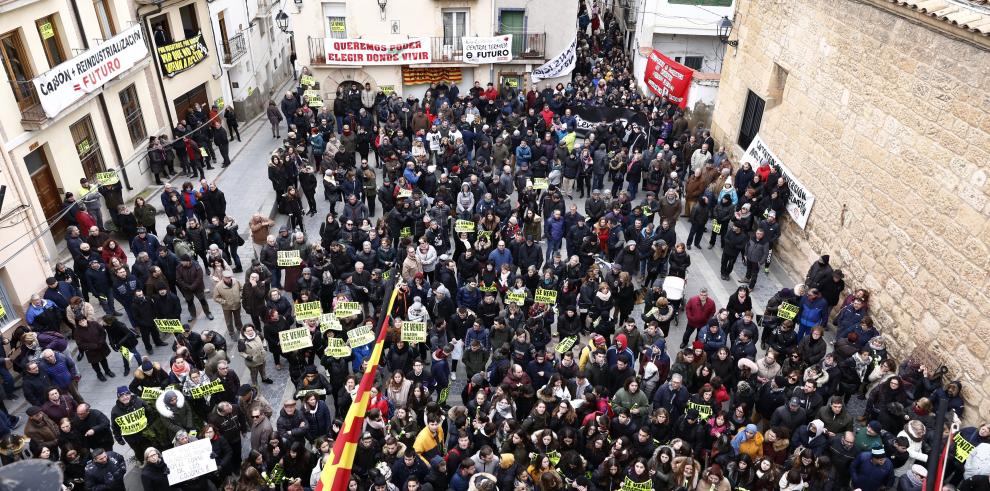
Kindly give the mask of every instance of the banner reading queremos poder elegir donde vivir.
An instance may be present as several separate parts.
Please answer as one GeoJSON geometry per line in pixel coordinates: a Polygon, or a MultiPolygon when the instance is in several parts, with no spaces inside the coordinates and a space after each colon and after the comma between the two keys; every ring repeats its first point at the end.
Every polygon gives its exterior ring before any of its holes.
{"type": "Polygon", "coordinates": [[[394,41],[382,41],[359,39],[339,39],[328,38],[324,39],[326,58],[326,63],[330,65],[393,65],[426,64],[431,63],[431,46],[429,38],[412,38],[394,41]]]}
{"type": "Polygon", "coordinates": [[[54,117],[86,95],[95,91],[111,80],[130,69],[147,56],[148,51],[140,25],[135,25],[93,48],[56,66],[33,80],[43,109],[48,117],[54,117]]]}

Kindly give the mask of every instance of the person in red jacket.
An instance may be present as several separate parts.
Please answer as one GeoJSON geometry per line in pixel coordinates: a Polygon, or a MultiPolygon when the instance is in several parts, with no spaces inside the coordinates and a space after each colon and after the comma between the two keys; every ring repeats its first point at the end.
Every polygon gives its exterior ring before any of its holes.
{"type": "Polygon", "coordinates": [[[716,311],[714,300],[709,298],[707,289],[702,288],[697,295],[689,299],[685,308],[687,320],[687,324],[680,348],[684,349],[692,338],[696,336],[698,329],[703,328],[714,315],[716,311]]]}

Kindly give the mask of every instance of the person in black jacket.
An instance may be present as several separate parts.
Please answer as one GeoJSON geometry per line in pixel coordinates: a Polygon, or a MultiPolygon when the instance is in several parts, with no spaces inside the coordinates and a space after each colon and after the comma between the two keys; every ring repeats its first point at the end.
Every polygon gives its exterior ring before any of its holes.
{"type": "Polygon", "coordinates": [[[704,234],[711,210],[709,204],[709,200],[708,196],[701,196],[697,203],[692,208],[690,218],[691,227],[686,242],[688,250],[693,247],[701,248],[701,241],[704,234]]]}
{"type": "Polygon", "coordinates": [[[213,142],[216,144],[223,159],[222,167],[227,167],[230,165],[229,152],[229,136],[226,129],[225,130],[218,119],[213,124],[212,134],[213,132],[213,142]]]}
{"type": "Polygon", "coordinates": [[[119,320],[114,315],[105,315],[102,320],[104,327],[107,332],[108,341],[112,349],[119,352],[123,347],[130,351],[130,355],[122,352],[121,353],[125,373],[130,371],[130,359],[132,355],[135,359],[136,363],[140,363],[141,355],[137,349],[138,342],[136,333],[119,320]]]}
{"type": "Polygon", "coordinates": [[[299,174],[299,184],[307,200],[309,209],[306,214],[310,216],[317,214],[315,195],[317,186],[317,180],[312,166],[305,166],[299,174]]]}
{"type": "Polygon", "coordinates": [[[167,476],[169,472],[164,462],[162,461],[160,452],[155,447],[148,447],[144,453],[145,464],[142,468],[141,475],[141,482],[145,491],[168,491],[173,488],[169,485],[167,476]]]}
{"type": "Polygon", "coordinates": [[[729,231],[724,234],[723,241],[723,251],[721,259],[721,267],[720,272],[722,281],[728,281],[735,264],[738,257],[744,250],[749,239],[746,233],[745,234],[735,221],[733,222],[729,231]]]}

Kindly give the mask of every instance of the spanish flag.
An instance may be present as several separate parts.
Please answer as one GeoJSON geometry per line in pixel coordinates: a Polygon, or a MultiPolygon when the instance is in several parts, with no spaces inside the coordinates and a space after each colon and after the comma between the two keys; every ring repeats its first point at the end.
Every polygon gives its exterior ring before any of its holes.
{"type": "Polygon", "coordinates": [[[314,491],[347,491],[353,462],[369,402],[369,396],[379,364],[390,320],[390,314],[398,292],[398,288],[394,288],[388,304],[388,308],[379,327],[379,333],[365,371],[362,377],[355,400],[350,407],[344,421],[344,425],[336,440],[329,460],[322,470],[320,479],[316,486],[314,491]]]}

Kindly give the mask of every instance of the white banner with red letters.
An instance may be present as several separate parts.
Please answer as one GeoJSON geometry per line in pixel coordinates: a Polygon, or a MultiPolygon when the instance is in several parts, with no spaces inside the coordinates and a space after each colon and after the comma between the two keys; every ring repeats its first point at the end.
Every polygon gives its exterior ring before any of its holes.
{"type": "Polygon", "coordinates": [[[148,56],[148,50],[140,23],[77,56],[56,66],[33,80],[41,105],[48,117],[54,117],[86,95],[95,91],[129,69],[148,56]]]}
{"type": "Polygon", "coordinates": [[[432,63],[430,38],[412,38],[395,41],[380,41],[360,39],[340,39],[326,38],[324,42],[326,55],[326,63],[332,65],[392,65],[425,64],[432,63]]]}

